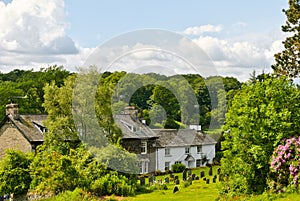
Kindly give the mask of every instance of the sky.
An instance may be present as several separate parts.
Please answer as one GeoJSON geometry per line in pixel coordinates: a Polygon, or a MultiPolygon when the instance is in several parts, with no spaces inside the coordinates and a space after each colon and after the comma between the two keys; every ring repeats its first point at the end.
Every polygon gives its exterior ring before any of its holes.
{"type": "MultiPolygon", "coordinates": [[[[53,65],[62,65],[68,70],[73,71],[85,65],[87,60],[97,49],[102,48],[106,60],[112,61],[118,56],[123,55],[137,47],[146,49],[145,41],[150,38],[151,32],[135,39],[136,44],[132,46],[123,41],[118,49],[104,51],[103,46],[121,36],[141,30],[150,29],[161,29],[187,38],[200,47],[206,55],[210,58],[216,69],[217,74],[224,76],[232,76],[237,78],[241,81],[246,81],[254,70],[258,73],[271,71],[270,65],[274,62],[274,54],[283,49],[282,42],[286,36],[281,30],[281,26],[285,23],[285,16],[281,9],[287,8],[287,0],[264,0],[240,1],[236,0],[220,1],[208,1],[194,0],[184,1],[132,0],[128,1],[112,0],[108,1],[96,0],[77,1],[71,0],[0,0],[0,72],[8,72],[14,69],[31,69],[38,70],[53,65]]],[[[130,65],[126,65],[121,69],[116,64],[114,70],[128,70],[135,65],[141,65],[141,63],[136,63],[132,56],[130,65]]],[[[161,65],[157,61],[161,59],[162,55],[161,51],[151,55],[157,59],[152,64],[161,65]]],[[[189,58],[189,54],[185,52],[185,58],[189,58]]],[[[148,50],[143,52],[145,57],[146,52],[149,58],[148,50]]],[[[129,61],[125,59],[121,65],[129,61]]],[[[184,71],[178,71],[172,69],[176,72],[184,73],[184,71]]]]}

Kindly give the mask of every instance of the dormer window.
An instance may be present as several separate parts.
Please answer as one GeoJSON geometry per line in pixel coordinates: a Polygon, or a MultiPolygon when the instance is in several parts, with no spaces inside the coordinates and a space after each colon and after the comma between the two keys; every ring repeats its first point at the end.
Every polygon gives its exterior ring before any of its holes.
{"type": "Polygon", "coordinates": [[[132,132],[137,132],[141,131],[141,128],[139,127],[135,127],[132,125],[124,121],[121,121],[125,127],[126,127],[132,132]]]}
{"type": "Polygon", "coordinates": [[[147,142],[145,141],[141,141],[141,154],[147,154],[147,142]]]}

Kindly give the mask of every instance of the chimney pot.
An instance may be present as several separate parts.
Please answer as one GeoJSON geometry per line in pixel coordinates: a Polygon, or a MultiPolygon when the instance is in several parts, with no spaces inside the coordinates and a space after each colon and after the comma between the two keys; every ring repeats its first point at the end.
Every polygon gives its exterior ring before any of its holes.
{"type": "Polygon", "coordinates": [[[18,104],[12,103],[8,104],[6,106],[6,115],[10,115],[15,119],[17,119],[19,117],[18,108],[18,104]]]}

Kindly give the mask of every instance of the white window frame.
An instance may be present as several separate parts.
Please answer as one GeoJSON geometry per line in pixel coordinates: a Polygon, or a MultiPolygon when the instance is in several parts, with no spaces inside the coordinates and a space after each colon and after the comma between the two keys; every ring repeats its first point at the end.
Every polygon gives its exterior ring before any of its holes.
{"type": "Polygon", "coordinates": [[[144,174],[149,172],[148,171],[149,161],[145,160],[141,160],[139,163],[140,174],[144,174]]]}
{"type": "Polygon", "coordinates": [[[171,162],[167,161],[165,163],[165,170],[170,170],[170,163],[171,162]]]}
{"type": "Polygon", "coordinates": [[[147,154],[147,141],[141,141],[141,154],[147,154]]]}
{"type": "Polygon", "coordinates": [[[171,156],[170,152],[170,148],[169,147],[165,147],[165,156],[171,156]]]}
{"type": "Polygon", "coordinates": [[[186,156],[188,154],[190,154],[190,147],[185,147],[185,152],[186,156]]]}

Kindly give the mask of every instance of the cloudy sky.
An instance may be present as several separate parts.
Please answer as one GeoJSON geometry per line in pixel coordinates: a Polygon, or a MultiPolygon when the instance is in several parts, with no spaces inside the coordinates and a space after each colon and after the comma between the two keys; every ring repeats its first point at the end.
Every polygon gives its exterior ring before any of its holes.
{"type": "MultiPolygon", "coordinates": [[[[249,74],[255,70],[259,73],[263,71],[270,72],[270,65],[274,62],[273,55],[282,49],[281,42],[285,37],[280,28],[285,21],[285,16],[281,9],[287,8],[287,0],[264,0],[240,1],[236,0],[220,1],[203,1],[195,0],[185,1],[133,0],[129,1],[113,0],[108,1],[92,0],[81,1],[67,0],[0,0],[0,72],[7,72],[15,68],[24,69],[38,69],[56,64],[63,65],[67,70],[75,71],[76,67],[83,66],[88,58],[96,48],[113,40],[117,36],[137,30],[148,29],[160,29],[174,32],[190,39],[202,49],[214,63],[218,74],[225,76],[233,76],[242,81],[249,79],[249,74]]],[[[136,46],[143,46],[143,41],[139,42],[138,37],[136,46]]],[[[123,43],[122,54],[129,50],[125,48],[123,43]]],[[[108,55],[106,59],[114,59],[108,55]]],[[[131,60],[130,65],[135,65],[131,60]]]]}

